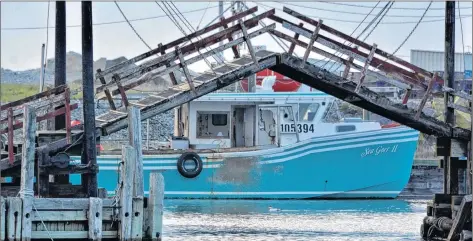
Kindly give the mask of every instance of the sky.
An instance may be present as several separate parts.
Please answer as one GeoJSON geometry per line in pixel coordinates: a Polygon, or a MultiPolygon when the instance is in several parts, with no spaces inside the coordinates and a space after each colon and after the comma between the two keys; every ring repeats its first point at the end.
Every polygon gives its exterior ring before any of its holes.
{"type": "MultiPolygon", "coordinates": [[[[41,45],[46,42],[47,29],[48,2],[3,2],[1,4],[1,67],[14,70],[25,70],[39,67],[41,60],[41,45]],[[22,29],[12,30],[11,28],[31,28],[39,27],[39,29],[22,29]]],[[[283,6],[313,17],[323,19],[326,24],[349,35],[377,2],[345,2],[356,6],[337,5],[333,3],[309,2],[247,2],[248,8],[258,4],[258,14],[272,7],[276,9],[276,14],[295,23],[300,22],[281,11],[283,6]]],[[[381,50],[391,53],[399,46],[412,30],[429,3],[425,2],[396,2],[373,32],[365,41],[370,44],[376,43],[381,50]]],[[[184,36],[167,17],[155,2],[117,2],[129,20],[158,16],[163,17],[130,22],[148,45],[155,47],[160,43],[164,44],[184,36]]],[[[94,60],[103,57],[111,59],[123,56],[130,58],[149,50],[140,40],[126,22],[114,24],[95,25],[93,34],[94,46],[94,60]]],[[[426,14],[423,20],[441,20],[434,22],[422,22],[396,54],[407,61],[411,49],[444,51],[444,2],[433,2],[430,9],[426,14]]],[[[194,28],[204,26],[218,15],[218,2],[174,2],[194,28]],[[200,11],[184,13],[200,9],[200,11]]],[[[67,24],[75,27],[67,27],[67,51],[81,52],[81,2],[66,2],[67,24]]],[[[93,2],[93,24],[125,20],[114,2],[93,2]]],[[[472,48],[472,2],[461,2],[461,16],[471,16],[462,19],[463,39],[466,51],[472,48]]],[[[253,45],[266,45],[267,49],[278,52],[283,51],[268,34],[252,39],[253,45]]],[[[462,33],[458,18],[456,24],[455,44],[456,52],[462,52],[462,33]]],[[[49,28],[47,55],[49,59],[54,56],[54,28],[49,28]]],[[[49,26],[55,27],[55,4],[52,0],[49,6],[49,26]]],[[[368,22],[379,12],[386,2],[381,2],[367,19],[368,22]]],[[[197,63],[190,68],[196,71],[207,68],[204,63],[197,63]]],[[[291,36],[295,34],[278,24],[277,29],[291,36]]],[[[368,23],[359,27],[353,36],[357,35],[368,23]]],[[[296,48],[296,54],[303,55],[303,48],[296,48]]],[[[224,10],[231,4],[225,2],[224,10]]],[[[315,53],[309,57],[320,58],[315,53]]],[[[271,19],[264,22],[271,25],[271,19]]],[[[310,29],[316,27],[305,24],[310,29]]],[[[226,51],[225,56],[231,56],[226,51]]],[[[231,16],[228,12],[225,16],[231,16]]]]}

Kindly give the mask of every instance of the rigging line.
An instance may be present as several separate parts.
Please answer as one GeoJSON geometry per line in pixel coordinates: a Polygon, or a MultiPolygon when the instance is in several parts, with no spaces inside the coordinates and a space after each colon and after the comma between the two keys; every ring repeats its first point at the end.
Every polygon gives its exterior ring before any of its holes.
{"type": "Polygon", "coordinates": [[[463,64],[463,68],[464,72],[466,70],[466,66],[465,53],[464,36],[462,23],[461,16],[460,6],[460,2],[458,2],[458,12],[460,19],[461,38],[462,44],[462,52],[463,64]]]}
{"type": "MultiPolygon", "coordinates": [[[[376,8],[381,2],[382,1],[378,1],[377,3],[371,10],[359,24],[355,30],[354,29],[350,35],[351,37],[362,24],[370,15],[376,8]]],[[[334,54],[336,57],[340,57],[344,54],[337,50],[334,54]]],[[[366,31],[366,30],[369,25],[358,35],[357,39],[359,38],[364,31],[366,31]]],[[[331,66],[330,69],[333,67],[336,62],[337,61],[334,61],[331,66]]],[[[326,62],[322,67],[322,68],[328,63],[330,63],[327,60],[326,62]]],[[[347,41],[348,40],[344,40],[343,44],[344,46],[347,41]]],[[[370,24],[372,23],[374,19],[373,18],[370,22],[370,24]]],[[[351,46],[351,44],[350,42],[348,46],[351,46]]],[[[322,59],[325,61],[326,58],[322,59]]]]}
{"type": "MultiPolygon", "coordinates": [[[[334,2],[320,1],[323,3],[331,4],[336,5],[340,5],[356,7],[365,8],[371,8],[371,6],[361,5],[354,4],[342,3],[334,2]]],[[[397,7],[392,9],[412,10],[426,10],[423,8],[410,8],[404,7],[406,8],[401,7],[397,7]]],[[[445,10],[445,8],[431,8],[431,10],[445,10]]],[[[471,7],[466,7],[462,9],[471,9],[471,7]]]]}
{"type": "Polygon", "coordinates": [[[411,36],[418,26],[422,20],[432,4],[432,1],[431,1],[425,10],[423,14],[417,23],[409,34],[406,38],[400,45],[391,55],[392,56],[396,54],[399,50],[407,41],[411,36]]]}
{"type": "Polygon", "coordinates": [[[368,37],[369,36],[370,36],[377,27],[384,17],[385,17],[387,12],[389,12],[393,5],[394,5],[394,0],[393,2],[392,0],[390,5],[384,13],[376,24],[368,34],[362,41],[364,42],[368,37]]]}
{"type": "MultiPolygon", "coordinates": [[[[416,21],[393,21],[389,22],[383,22],[379,24],[386,25],[390,25],[409,24],[414,24],[418,22],[416,21]]],[[[324,17],[321,19],[339,22],[348,23],[358,24],[361,22],[354,20],[347,20],[332,18],[324,17]]],[[[440,19],[426,20],[422,21],[422,23],[442,22],[443,22],[445,18],[444,17],[440,19]]],[[[267,7],[276,9],[280,11],[283,11],[283,9],[279,7],[271,6],[261,3],[259,3],[259,4],[267,7]]],[[[311,15],[307,14],[306,16],[313,18],[322,18],[319,16],[311,15]]],[[[472,15],[465,15],[461,18],[468,18],[472,17],[472,15]]],[[[369,23],[367,22],[362,22],[365,23],[369,23]]]]}
{"type": "MultiPolygon", "coordinates": [[[[288,5],[303,8],[308,9],[312,9],[329,12],[336,13],[340,13],[356,15],[365,15],[365,13],[364,13],[349,11],[334,10],[316,7],[306,5],[302,5],[290,2],[283,2],[277,1],[273,1],[271,2],[280,3],[284,3],[284,5],[288,5]]],[[[416,18],[419,16],[397,15],[386,15],[386,17],[399,18],[416,18]]],[[[428,18],[435,18],[444,17],[444,15],[438,15],[434,16],[425,16],[428,18]]],[[[376,15],[374,14],[369,14],[372,15],[376,15]]]]}
{"type": "MultiPolygon", "coordinates": [[[[231,8],[232,8],[235,3],[236,2],[232,2],[229,7],[216,17],[205,26],[203,27],[206,28],[209,26],[215,21],[220,18],[231,8]]],[[[190,41],[187,40],[178,47],[181,47],[183,46],[190,41]]]]}
{"type": "MultiPolygon", "coordinates": [[[[188,25],[189,26],[186,26],[191,32],[196,31],[187,19],[183,16],[180,11],[175,5],[172,1],[169,6],[176,14],[176,10],[177,11],[177,15],[180,20],[186,25],[186,21],[188,25]],[[175,10],[173,8],[174,6],[175,10]],[[181,17],[182,16],[182,19],[181,17]]],[[[219,60],[217,60],[215,55],[211,55],[212,58],[218,63],[219,61],[224,62],[224,60],[219,57],[219,60]]],[[[208,51],[212,51],[212,49],[208,47],[203,47],[208,51]]],[[[201,40],[201,36],[197,36],[197,39],[201,40]]],[[[196,50],[202,55],[199,49],[196,50]]],[[[217,54],[214,50],[213,53],[217,54]]],[[[212,68],[210,64],[209,66],[211,68],[212,68]]],[[[205,61],[207,61],[206,59],[205,61]]]]}
{"type": "MultiPolygon", "coordinates": [[[[289,48],[289,47],[284,41],[279,38],[277,38],[271,34],[270,33],[271,38],[279,45],[284,52],[288,52],[289,48]],[[282,46],[283,44],[287,49],[287,50],[282,46]]],[[[266,24],[262,21],[259,23],[264,27],[266,27],[266,24]]],[[[249,9],[247,5],[243,1],[243,6],[247,9],[249,9]]],[[[297,57],[299,57],[294,51],[293,54],[297,57]]],[[[263,6],[261,7],[264,8],[265,11],[268,9],[263,6]]],[[[253,3],[257,5],[259,4],[255,2],[254,2],[253,3]]],[[[253,14],[253,16],[256,16],[256,14],[253,14]]]]}
{"type": "MultiPolygon", "coordinates": [[[[371,30],[365,37],[362,41],[365,42],[365,41],[373,32],[374,31],[385,16],[388,11],[389,13],[389,11],[394,4],[394,1],[391,1],[384,7],[388,6],[388,7],[381,17],[379,19],[375,26],[371,29],[371,30]]],[[[338,63],[337,67],[334,69],[336,69],[340,68],[343,64],[344,63],[338,63]]],[[[331,67],[329,70],[330,71],[333,66],[333,63],[331,67]]],[[[383,8],[383,12],[385,9],[386,8],[383,8]]]]}
{"type": "Polygon", "coordinates": [[[202,16],[198,24],[197,25],[196,29],[198,30],[207,11],[207,10],[209,7],[211,3],[211,1],[209,1],[207,7],[202,15],[202,16]]]}
{"type": "MultiPolygon", "coordinates": [[[[31,30],[44,29],[49,28],[47,27],[12,27],[10,28],[1,28],[1,30],[31,30]]],[[[141,21],[155,19],[166,17],[166,15],[156,15],[158,16],[145,17],[143,18],[129,19],[130,22],[141,21]]],[[[93,23],[94,26],[106,25],[124,23],[127,21],[119,20],[121,21],[114,21],[98,23],[93,23]]],[[[181,13],[192,13],[202,11],[203,11],[207,8],[201,8],[199,9],[191,10],[183,12],[181,13]]],[[[80,24],[76,25],[71,25],[65,26],[69,28],[76,27],[83,27],[81,26],[83,25],[80,24]]],[[[213,7],[209,7],[209,9],[219,7],[217,6],[211,6],[213,7]]],[[[50,28],[55,28],[54,25],[53,27],[48,27],[50,28]]]]}
{"type": "Polygon", "coordinates": [[[144,44],[150,49],[148,50],[152,50],[152,49],[144,40],[140,35],[135,29],[130,22],[124,13],[121,9],[116,1],[114,1],[115,4],[122,15],[125,19],[128,24],[138,37],[143,43],[144,44]]]}
{"type": "MultiPolygon", "coordinates": [[[[188,36],[184,30],[173,16],[168,15],[168,13],[163,9],[166,8],[170,14],[171,12],[167,6],[166,7],[166,2],[162,2],[164,7],[164,8],[156,1],[155,1],[158,6],[166,13],[171,20],[191,43],[192,44],[193,44],[192,40],[188,36]]],[[[211,70],[213,71],[211,64],[210,64],[206,58],[203,58],[204,62],[208,65],[211,70]]],[[[199,49],[197,47],[195,48],[200,55],[202,55],[199,49]]]]}

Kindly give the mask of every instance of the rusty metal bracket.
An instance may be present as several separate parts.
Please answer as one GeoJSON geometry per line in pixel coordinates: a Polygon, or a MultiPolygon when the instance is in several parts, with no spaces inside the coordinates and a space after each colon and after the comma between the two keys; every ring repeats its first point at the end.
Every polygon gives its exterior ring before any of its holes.
{"type": "Polygon", "coordinates": [[[323,20],[319,19],[319,25],[318,23],[315,30],[312,34],[310,38],[310,40],[307,48],[306,49],[302,61],[303,59],[302,67],[304,64],[304,62],[306,62],[311,51],[311,48],[318,37],[320,29],[321,29],[321,25],[323,24],[323,20]]]}
{"type": "Polygon", "coordinates": [[[363,69],[362,69],[360,78],[358,83],[354,91],[358,93],[361,86],[362,86],[364,79],[366,76],[366,72],[369,67],[370,63],[374,56],[376,48],[377,48],[377,44],[373,44],[373,46],[365,62],[363,69]]]}

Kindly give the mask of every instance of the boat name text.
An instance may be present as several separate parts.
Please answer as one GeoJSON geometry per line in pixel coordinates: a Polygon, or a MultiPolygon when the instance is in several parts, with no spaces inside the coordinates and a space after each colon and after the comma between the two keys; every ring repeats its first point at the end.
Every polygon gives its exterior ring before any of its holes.
{"type": "Polygon", "coordinates": [[[376,148],[372,148],[368,147],[361,153],[361,157],[364,157],[373,155],[378,156],[378,155],[387,153],[392,152],[397,152],[398,147],[397,143],[396,145],[390,146],[379,146],[376,148]]]}

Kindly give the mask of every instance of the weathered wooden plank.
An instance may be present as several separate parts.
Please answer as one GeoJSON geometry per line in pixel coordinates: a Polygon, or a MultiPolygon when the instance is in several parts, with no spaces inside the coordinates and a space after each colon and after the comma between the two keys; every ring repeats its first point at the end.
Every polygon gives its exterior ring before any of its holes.
{"type": "Polygon", "coordinates": [[[236,20],[248,15],[256,12],[258,8],[255,7],[231,16],[219,22],[209,26],[201,29],[195,32],[191,33],[186,36],[176,40],[140,55],[118,64],[111,67],[105,70],[101,74],[96,74],[96,78],[115,72],[121,68],[149,57],[159,53],[163,50],[169,49],[179,45],[185,42],[189,39],[194,38],[211,31],[219,28],[225,24],[231,23],[236,20]]]}
{"type": "MultiPolygon", "coordinates": [[[[34,205],[37,210],[87,210],[90,204],[88,198],[79,198],[81,199],[73,198],[41,198],[37,199],[34,199],[34,205]]],[[[109,208],[113,207],[113,199],[103,199],[103,208],[109,208]]]]}
{"type": "Polygon", "coordinates": [[[427,90],[424,94],[420,103],[418,107],[417,112],[415,116],[415,119],[418,120],[427,101],[430,95],[431,95],[431,90],[432,92],[433,85],[436,79],[437,74],[435,74],[434,79],[432,79],[429,83],[427,90]]]}
{"type": "Polygon", "coordinates": [[[133,199],[133,203],[132,208],[133,209],[132,214],[133,212],[132,221],[132,239],[135,240],[141,240],[143,237],[143,201],[144,201],[142,196],[138,197],[134,197],[133,199]]]}
{"type": "MultiPolygon", "coordinates": [[[[361,76],[360,77],[359,82],[355,90],[355,92],[358,92],[364,81],[364,79],[366,76],[366,72],[374,56],[375,51],[377,47],[376,43],[375,45],[374,43],[373,46],[366,60],[362,70],[361,72],[361,76]]],[[[321,23],[320,21],[319,24],[321,23]]]]}
{"type": "MultiPolygon", "coordinates": [[[[6,132],[4,132],[7,133],[8,133],[8,159],[10,164],[13,164],[14,162],[14,154],[13,149],[14,143],[14,139],[13,135],[14,135],[13,116],[13,112],[12,108],[9,108],[8,111],[8,126],[6,132]]],[[[5,134],[0,132],[0,135],[5,134]]]]}
{"type": "Polygon", "coordinates": [[[460,205],[460,209],[458,212],[458,214],[454,220],[451,228],[447,238],[447,241],[456,240],[458,240],[460,234],[463,229],[467,218],[471,215],[472,201],[472,196],[471,194],[469,195],[465,195],[460,205]]]}
{"type": "MultiPolygon", "coordinates": [[[[418,73],[420,73],[424,76],[431,78],[433,74],[427,71],[404,60],[382,50],[377,48],[375,53],[380,55],[386,58],[388,58],[392,61],[407,67],[413,70],[418,73]]],[[[321,28],[327,32],[341,38],[349,41],[353,43],[358,46],[362,47],[368,50],[372,49],[372,46],[356,38],[343,33],[330,27],[326,25],[322,25],[321,28]]],[[[318,25],[317,21],[284,6],[283,8],[283,12],[287,13],[297,18],[314,26],[318,25]]]]}
{"type": "Polygon", "coordinates": [[[102,199],[98,198],[95,198],[91,197],[90,199],[90,203],[88,213],[88,239],[91,240],[101,240],[102,238],[102,220],[103,216],[102,199]]]}
{"type": "Polygon", "coordinates": [[[247,28],[246,27],[241,20],[240,18],[239,21],[238,21],[246,43],[248,48],[248,50],[254,63],[257,64],[258,62],[255,53],[255,51],[252,45],[251,40],[248,36],[247,28]]]}
{"type": "Polygon", "coordinates": [[[20,196],[23,200],[22,214],[22,240],[31,240],[32,223],[31,214],[33,210],[34,186],[34,178],[35,156],[35,140],[37,123],[36,122],[36,114],[33,108],[32,108],[25,104],[24,109],[25,124],[23,130],[23,141],[24,139],[22,154],[21,176],[20,189],[21,187],[20,196]]]}
{"type": "MultiPolygon", "coordinates": [[[[414,119],[415,110],[410,109],[403,105],[394,103],[388,99],[366,88],[361,88],[360,94],[354,93],[354,83],[347,82],[340,76],[335,75],[316,66],[308,63],[303,68],[299,68],[301,59],[283,53],[280,58],[280,64],[269,68],[290,78],[334,96],[340,99],[346,99],[352,97],[356,97],[360,100],[351,103],[402,124],[418,130],[424,133],[441,137],[449,137],[464,141],[470,141],[470,131],[462,128],[452,127],[441,121],[434,118],[422,114],[418,121],[414,119]]],[[[143,117],[146,114],[142,113],[143,117]]]]}
{"type": "MultiPolygon", "coordinates": [[[[51,238],[55,240],[72,239],[78,239],[87,240],[88,238],[88,231],[57,231],[53,232],[43,231],[33,231],[32,234],[32,238],[37,239],[46,239],[50,240],[51,238]]],[[[102,235],[102,239],[110,239],[115,238],[113,239],[117,240],[117,231],[103,231],[102,235]]]]}
{"type": "Polygon", "coordinates": [[[57,95],[63,92],[67,86],[66,85],[62,85],[43,92],[30,96],[24,98],[16,101],[10,102],[6,104],[0,106],[0,111],[3,111],[11,107],[15,107],[23,104],[29,102],[40,99],[40,98],[47,97],[51,95],[57,95]]]}
{"type": "Polygon", "coordinates": [[[304,62],[307,61],[309,55],[311,51],[311,48],[316,40],[318,36],[320,30],[320,26],[323,22],[323,20],[319,20],[319,24],[317,25],[315,30],[310,37],[309,43],[308,46],[305,51],[304,54],[303,58],[302,58],[304,62]]]}
{"type": "MultiPolygon", "coordinates": [[[[88,209],[79,210],[75,210],[67,209],[66,210],[60,209],[60,213],[58,210],[42,210],[34,211],[32,215],[32,222],[40,222],[41,220],[49,222],[55,221],[62,222],[73,222],[88,221],[88,209]]],[[[113,212],[112,208],[102,208],[101,215],[103,221],[112,221],[113,212]]]]}
{"type": "MultiPolygon", "coordinates": [[[[291,44],[288,50],[288,54],[292,55],[293,52],[296,46],[296,43],[291,43],[291,44]]],[[[298,32],[297,34],[296,32],[293,38],[293,39],[298,40],[299,36],[298,32]]],[[[299,27],[303,27],[304,24],[303,23],[299,23],[298,27],[299,25],[299,27]]]]}
{"type": "Polygon", "coordinates": [[[146,236],[154,240],[162,240],[162,227],[163,209],[164,191],[165,183],[163,175],[159,172],[153,171],[150,175],[149,183],[150,183],[148,203],[148,214],[147,223],[145,223],[146,236]]]}
{"type": "Polygon", "coordinates": [[[195,91],[195,89],[192,78],[188,69],[181,51],[178,47],[176,47],[176,51],[178,56],[179,62],[180,60],[180,65],[182,68],[184,72],[185,77],[192,91],[195,91]]]}
{"type": "Polygon", "coordinates": [[[6,236],[5,238],[6,232],[6,199],[1,196],[0,197],[0,240],[6,240],[6,236]]]}
{"type": "Polygon", "coordinates": [[[133,177],[133,196],[136,197],[140,196],[144,196],[144,189],[143,182],[144,184],[143,173],[143,169],[142,138],[141,129],[142,131],[141,122],[141,118],[140,109],[133,106],[129,108],[128,115],[128,121],[129,143],[131,147],[133,147],[135,154],[133,165],[135,164],[134,171],[130,173],[133,177]]]}
{"type": "MultiPolygon", "coordinates": [[[[103,90],[107,98],[109,105],[112,110],[116,110],[116,107],[112,97],[109,90],[107,88],[103,90]]],[[[106,84],[105,78],[103,77],[102,72],[100,68],[98,68],[97,71],[97,75],[99,75],[98,79],[99,79],[101,84],[104,85],[106,84]]]]}
{"type": "MultiPolygon", "coordinates": [[[[229,28],[207,37],[185,46],[181,48],[182,53],[183,57],[197,52],[197,50],[211,46],[225,39],[239,31],[240,31],[240,26],[236,25],[229,28]]],[[[120,78],[123,80],[139,76],[165,65],[171,61],[175,61],[178,57],[174,51],[159,57],[151,61],[153,63],[142,66],[139,66],[131,71],[127,71],[123,74],[119,74],[120,78]]],[[[274,14],[274,9],[265,12],[252,18],[245,21],[242,23],[248,28],[252,28],[258,26],[259,21],[265,18],[274,14]]],[[[96,88],[96,93],[100,93],[107,87],[111,86],[113,83],[110,82],[105,85],[100,86],[96,88]]],[[[115,90],[111,93],[114,95],[117,90],[115,90]]],[[[127,86],[124,86],[125,90],[128,90],[127,86]]],[[[213,55],[215,51],[211,50],[213,55]]],[[[187,64],[191,64],[189,63],[186,61],[187,64]]],[[[137,87],[134,86],[130,88],[137,87]]],[[[174,71],[175,69],[170,70],[174,71]]]]}
{"type": "Polygon", "coordinates": [[[8,197],[7,200],[8,209],[7,216],[7,235],[8,240],[12,241],[15,240],[20,240],[21,238],[21,228],[22,206],[22,199],[18,197],[8,197]]]}
{"type": "Polygon", "coordinates": [[[120,207],[121,205],[120,214],[120,219],[119,234],[121,240],[126,240],[131,239],[132,229],[132,208],[133,186],[133,179],[137,160],[136,159],[136,152],[132,146],[127,145],[122,147],[122,165],[120,177],[120,207]]]}
{"type": "MultiPolygon", "coordinates": [[[[271,55],[259,60],[259,67],[254,65],[247,65],[239,68],[228,73],[226,73],[197,87],[196,86],[197,95],[186,92],[181,93],[175,96],[168,101],[159,103],[145,108],[141,110],[141,120],[145,120],[153,116],[181,105],[203,95],[207,94],[240,80],[240,79],[272,66],[276,65],[277,61],[276,55],[271,55]]],[[[104,134],[113,133],[127,126],[128,122],[126,118],[121,118],[121,119],[112,123],[106,123],[102,128],[104,134]]]]}

